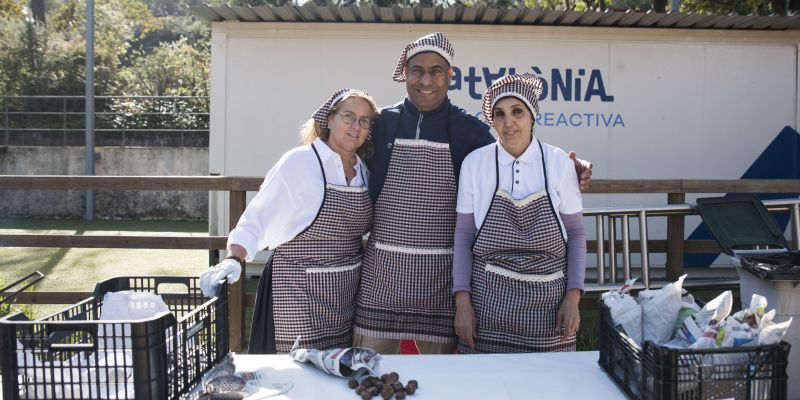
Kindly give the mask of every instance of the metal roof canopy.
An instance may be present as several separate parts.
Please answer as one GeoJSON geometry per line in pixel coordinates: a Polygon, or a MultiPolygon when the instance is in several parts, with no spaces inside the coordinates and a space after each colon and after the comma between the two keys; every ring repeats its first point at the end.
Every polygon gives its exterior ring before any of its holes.
{"type": "Polygon", "coordinates": [[[213,7],[205,5],[190,8],[191,13],[210,22],[228,21],[249,22],[281,22],[412,23],[473,24],[504,25],[581,26],[648,28],[709,29],[744,30],[800,30],[800,15],[783,16],[692,14],[622,11],[610,11],[602,12],[588,11],[582,12],[549,10],[541,8],[489,8],[485,7],[469,8],[461,6],[446,8],[355,6],[318,6],[310,2],[302,6],[288,5],[279,7],[267,6],[247,6],[239,7],[223,6],[213,7]]]}

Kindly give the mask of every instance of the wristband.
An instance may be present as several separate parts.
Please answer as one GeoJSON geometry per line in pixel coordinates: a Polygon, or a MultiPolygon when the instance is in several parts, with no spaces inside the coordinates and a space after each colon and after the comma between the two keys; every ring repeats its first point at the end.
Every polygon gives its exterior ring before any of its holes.
{"type": "Polygon", "coordinates": [[[232,259],[236,261],[243,267],[245,266],[245,261],[241,258],[238,257],[234,255],[229,255],[224,259],[232,259]]]}

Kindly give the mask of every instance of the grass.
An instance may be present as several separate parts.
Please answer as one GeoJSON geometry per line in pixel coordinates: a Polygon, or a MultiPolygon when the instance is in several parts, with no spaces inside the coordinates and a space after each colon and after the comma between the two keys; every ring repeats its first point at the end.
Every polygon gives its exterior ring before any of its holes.
{"type": "MultiPolygon", "coordinates": [[[[580,314],[581,318],[578,332],[576,336],[576,347],[577,351],[591,351],[598,350],[599,342],[598,335],[599,311],[595,309],[581,309],[580,314]]],[[[589,295],[580,300],[583,302],[597,302],[596,298],[591,298],[589,295]]]]}
{"type": "MultiPolygon", "coordinates": [[[[15,247],[0,247],[0,281],[12,282],[34,271],[41,271],[46,276],[32,288],[36,291],[91,292],[98,281],[119,276],[139,276],[162,275],[195,276],[207,268],[209,261],[209,250],[134,249],[27,248],[15,247]]],[[[0,224],[0,234],[37,234],[116,235],[203,236],[207,234],[207,222],[142,221],[74,220],[1,219],[0,224]]],[[[33,305],[33,315],[41,316],[64,307],[53,305],[33,305]]]]}

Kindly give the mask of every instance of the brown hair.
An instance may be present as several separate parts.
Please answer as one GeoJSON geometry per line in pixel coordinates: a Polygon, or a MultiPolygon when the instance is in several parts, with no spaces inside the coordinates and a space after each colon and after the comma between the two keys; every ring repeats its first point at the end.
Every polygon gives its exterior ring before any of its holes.
{"type": "MultiPolygon", "coordinates": [[[[311,117],[301,126],[299,134],[303,144],[310,144],[318,138],[319,138],[327,143],[330,133],[330,128],[323,128],[311,117]]],[[[337,114],[342,103],[349,98],[360,98],[366,101],[372,110],[373,114],[373,119],[377,117],[378,111],[377,105],[372,97],[368,95],[350,94],[341,99],[330,111],[329,117],[337,114]]],[[[357,150],[356,153],[362,160],[370,159],[374,154],[374,145],[372,141],[370,128],[367,139],[357,150]]]]}

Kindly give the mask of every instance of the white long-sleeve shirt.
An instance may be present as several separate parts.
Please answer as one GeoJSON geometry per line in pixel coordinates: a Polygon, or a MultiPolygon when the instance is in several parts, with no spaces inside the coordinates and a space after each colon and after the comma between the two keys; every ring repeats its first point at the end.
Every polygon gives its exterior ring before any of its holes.
{"type": "MultiPolygon", "coordinates": [[[[258,250],[268,248],[272,249],[292,239],[312,223],[322,203],[324,195],[324,178],[320,170],[318,161],[310,144],[292,149],[286,153],[267,174],[257,194],[247,206],[236,227],[229,235],[227,245],[229,249],[232,244],[240,245],[247,250],[247,261],[252,261],[258,250]]],[[[333,151],[320,138],[312,142],[320,157],[329,184],[347,186],[347,182],[341,157],[333,151]]],[[[357,157],[356,174],[348,186],[364,186],[369,179],[369,171],[361,160],[357,157]]]]}

